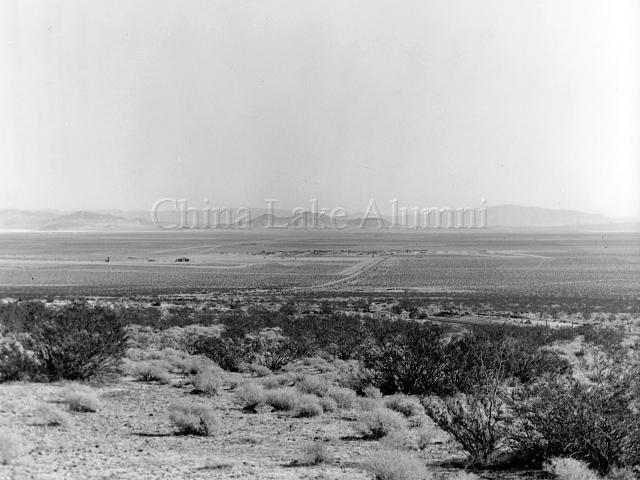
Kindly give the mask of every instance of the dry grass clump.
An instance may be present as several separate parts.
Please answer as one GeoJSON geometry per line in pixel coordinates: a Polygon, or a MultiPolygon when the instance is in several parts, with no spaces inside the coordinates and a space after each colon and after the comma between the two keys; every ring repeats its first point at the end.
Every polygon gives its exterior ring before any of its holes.
{"type": "Polygon", "coordinates": [[[319,396],[324,396],[327,392],[329,388],[329,385],[325,378],[317,376],[307,376],[295,384],[296,388],[303,394],[311,394],[319,396]]]}
{"type": "Polygon", "coordinates": [[[313,442],[305,445],[302,449],[300,463],[302,465],[318,465],[324,463],[329,463],[331,460],[331,456],[326,446],[323,442],[313,442]]]}
{"type": "Polygon", "coordinates": [[[382,398],[382,394],[378,388],[370,385],[363,388],[362,392],[365,398],[378,399],[382,398]]]}
{"type": "Polygon", "coordinates": [[[601,478],[598,474],[588,468],[587,464],[585,462],[572,458],[554,457],[548,463],[544,465],[544,469],[553,475],[559,480],[600,480],[601,478]]]}
{"type": "Polygon", "coordinates": [[[357,396],[355,392],[349,388],[337,387],[329,387],[325,395],[335,400],[338,407],[341,408],[351,408],[354,404],[356,400],[357,396]]]}
{"type": "Polygon", "coordinates": [[[271,406],[278,411],[291,411],[295,409],[298,404],[299,397],[299,393],[292,389],[286,388],[269,390],[264,393],[264,403],[271,406]]]}
{"type": "Polygon", "coordinates": [[[359,416],[356,428],[363,438],[374,440],[380,439],[394,431],[400,430],[405,427],[405,419],[398,413],[386,408],[380,407],[368,412],[364,412],[359,416]]]}
{"type": "Polygon", "coordinates": [[[265,398],[265,393],[262,387],[252,382],[245,382],[236,388],[234,401],[246,411],[255,412],[258,407],[264,404],[265,398]]]}
{"type": "Polygon", "coordinates": [[[171,406],[170,416],[170,420],[177,426],[179,434],[188,435],[213,436],[219,432],[221,428],[220,421],[212,409],[204,405],[184,403],[177,403],[171,406]]]}
{"type": "Polygon", "coordinates": [[[191,382],[194,388],[194,392],[199,393],[213,394],[214,395],[218,394],[222,388],[223,382],[219,372],[212,370],[203,370],[192,377],[191,382]]]}
{"type": "Polygon", "coordinates": [[[357,397],[355,404],[355,408],[362,411],[371,411],[381,407],[381,402],[377,399],[361,397],[357,397]]]}
{"type": "Polygon", "coordinates": [[[274,389],[290,385],[291,384],[291,380],[290,376],[286,375],[275,375],[273,376],[265,377],[261,382],[262,386],[266,389],[274,389]]]}
{"type": "Polygon", "coordinates": [[[0,465],[8,465],[12,463],[24,454],[24,447],[21,438],[16,433],[4,430],[6,431],[0,431],[0,465]]]}
{"type": "Polygon", "coordinates": [[[319,415],[323,413],[323,409],[320,404],[318,397],[308,394],[303,394],[299,396],[297,404],[294,412],[294,416],[299,417],[311,417],[319,415]]]}
{"type": "Polygon", "coordinates": [[[91,388],[83,385],[73,383],[66,386],[63,392],[64,401],[68,404],[69,410],[77,412],[97,412],[101,407],[101,402],[91,388]]]}
{"type": "Polygon", "coordinates": [[[131,375],[139,381],[150,382],[156,381],[162,384],[169,384],[172,378],[168,370],[169,364],[161,360],[152,360],[148,361],[137,362],[131,365],[131,375]]]}
{"type": "Polygon", "coordinates": [[[385,398],[385,406],[390,409],[400,413],[407,417],[424,414],[424,408],[417,399],[403,394],[396,394],[385,398]]]}
{"type": "Polygon", "coordinates": [[[68,428],[70,423],[68,415],[52,406],[45,404],[41,404],[34,410],[35,424],[38,425],[57,427],[68,428]]]}
{"type": "Polygon", "coordinates": [[[337,402],[332,398],[328,397],[319,397],[319,402],[324,412],[333,412],[337,410],[338,408],[337,402]]]}
{"type": "Polygon", "coordinates": [[[417,443],[415,435],[409,431],[401,429],[393,431],[381,439],[381,446],[388,449],[395,450],[417,450],[417,443]]]}
{"type": "Polygon", "coordinates": [[[372,473],[375,480],[429,480],[433,478],[432,474],[428,471],[424,463],[413,455],[409,453],[396,450],[380,450],[375,452],[369,457],[364,466],[369,471],[372,473]]]}

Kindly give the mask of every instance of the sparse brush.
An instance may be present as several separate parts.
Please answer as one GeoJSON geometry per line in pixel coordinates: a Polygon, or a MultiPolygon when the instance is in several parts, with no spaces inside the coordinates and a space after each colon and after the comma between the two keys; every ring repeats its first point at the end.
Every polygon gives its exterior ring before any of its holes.
{"type": "Polygon", "coordinates": [[[191,382],[194,387],[194,392],[199,393],[203,393],[217,395],[222,388],[223,383],[220,376],[220,372],[211,370],[205,370],[192,377],[191,382]]]}
{"type": "Polygon", "coordinates": [[[300,463],[302,465],[318,465],[324,463],[328,463],[331,461],[331,457],[326,445],[322,442],[313,442],[305,445],[302,449],[300,463]]]}
{"type": "Polygon", "coordinates": [[[323,396],[326,394],[329,387],[328,382],[324,378],[317,376],[306,376],[300,381],[295,384],[296,388],[302,393],[307,394],[311,394],[319,396],[323,396]]]}
{"type": "Polygon", "coordinates": [[[417,444],[415,436],[410,431],[404,430],[396,430],[381,438],[381,445],[388,449],[403,450],[417,450],[417,444]]]}
{"type": "Polygon", "coordinates": [[[265,377],[261,382],[262,386],[266,389],[274,389],[289,385],[291,384],[291,378],[287,375],[273,375],[275,376],[265,377]]]}
{"type": "Polygon", "coordinates": [[[548,463],[544,465],[544,469],[555,476],[559,480],[600,480],[601,478],[597,473],[589,469],[585,462],[572,458],[554,457],[548,463]]]}
{"type": "Polygon", "coordinates": [[[338,407],[336,402],[333,398],[327,397],[319,397],[319,402],[324,412],[332,412],[336,411],[338,407]]]}
{"type": "Polygon", "coordinates": [[[401,415],[394,411],[384,408],[377,408],[369,412],[365,412],[360,415],[357,422],[356,427],[359,432],[365,439],[376,440],[381,438],[394,431],[403,429],[405,426],[405,420],[401,415]]]}
{"type": "Polygon", "coordinates": [[[0,432],[0,465],[8,465],[12,463],[24,454],[24,448],[22,440],[15,432],[4,430],[0,432]]]}
{"type": "Polygon", "coordinates": [[[177,403],[171,406],[170,416],[170,420],[177,426],[179,434],[188,435],[213,436],[220,432],[221,426],[219,419],[212,409],[204,405],[184,403],[177,403]]]}
{"type": "Polygon", "coordinates": [[[137,380],[147,382],[157,381],[162,384],[167,384],[171,382],[172,377],[165,365],[157,360],[138,362],[132,366],[132,374],[137,380]]]}
{"type": "Polygon", "coordinates": [[[369,471],[372,473],[375,480],[429,480],[433,478],[432,474],[428,471],[424,463],[413,455],[409,453],[396,450],[380,450],[375,452],[369,457],[364,466],[369,471]]]}
{"type": "Polygon", "coordinates": [[[265,393],[261,386],[251,382],[245,382],[237,387],[234,400],[238,404],[246,411],[255,412],[258,407],[264,404],[265,397],[265,393]]]}
{"type": "Polygon", "coordinates": [[[300,395],[294,412],[294,416],[299,417],[311,417],[319,415],[323,413],[323,409],[320,404],[316,396],[307,394],[302,394],[304,395],[300,395]]]}
{"type": "Polygon", "coordinates": [[[382,395],[380,391],[377,387],[371,386],[367,386],[363,388],[362,392],[365,398],[378,399],[382,398],[382,395]]]}
{"type": "Polygon", "coordinates": [[[101,403],[100,401],[92,389],[83,385],[75,384],[70,384],[65,387],[63,393],[64,399],[71,411],[80,412],[97,412],[101,407],[101,403]]]}
{"type": "Polygon", "coordinates": [[[68,428],[70,422],[67,414],[47,404],[41,404],[34,410],[35,424],[44,426],[68,428]]]}
{"type": "Polygon", "coordinates": [[[403,394],[396,394],[385,398],[385,403],[386,407],[402,414],[406,417],[411,417],[411,416],[424,414],[424,408],[417,399],[403,394]]]}
{"type": "Polygon", "coordinates": [[[279,389],[269,390],[264,393],[264,402],[268,405],[272,406],[276,411],[290,411],[296,408],[299,397],[299,393],[291,389],[283,388],[285,389],[279,389]]]}
{"type": "Polygon", "coordinates": [[[335,400],[338,407],[341,408],[351,408],[354,404],[357,398],[356,393],[352,390],[348,388],[338,387],[329,387],[325,395],[335,400]]]}

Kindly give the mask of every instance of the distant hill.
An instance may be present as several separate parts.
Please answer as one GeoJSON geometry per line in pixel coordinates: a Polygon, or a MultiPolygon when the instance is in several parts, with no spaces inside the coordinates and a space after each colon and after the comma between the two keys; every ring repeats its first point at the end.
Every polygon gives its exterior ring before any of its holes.
{"type": "MultiPolygon", "coordinates": [[[[111,210],[64,212],[50,210],[46,211],[35,211],[11,209],[0,210],[0,230],[67,231],[126,231],[157,230],[157,226],[153,224],[149,211],[131,211],[111,210]]],[[[638,231],[638,223],[623,219],[614,219],[601,215],[569,210],[560,210],[512,205],[498,205],[487,208],[487,224],[489,228],[562,228],[567,227],[584,231],[591,229],[613,231],[638,231]]],[[[264,228],[267,224],[278,225],[299,226],[304,223],[309,229],[314,222],[321,227],[331,228],[330,216],[308,212],[295,216],[289,211],[277,209],[272,216],[263,209],[251,209],[251,227],[256,228],[264,228]]],[[[159,212],[159,220],[164,225],[180,224],[180,213],[174,210],[168,209],[159,212]]],[[[358,228],[363,220],[360,216],[353,215],[346,219],[338,220],[339,225],[346,223],[349,229],[358,228]]],[[[378,220],[370,218],[365,221],[365,228],[377,228],[378,220]]],[[[236,208],[232,208],[232,225],[237,226],[236,208]]],[[[384,216],[383,223],[387,228],[391,224],[389,216],[384,216]]],[[[191,224],[193,215],[188,215],[187,224],[191,224]]]]}
{"type": "Polygon", "coordinates": [[[154,227],[151,222],[136,218],[130,219],[109,214],[82,211],[78,211],[70,214],[62,215],[56,217],[44,225],[40,226],[39,230],[46,231],[105,231],[118,230],[124,231],[149,229],[154,227]]]}
{"type": "Polygon", "coordinates": [[[506,227],[554,227],[569,226],[592,225],[599,225],[615,223],[613,219],[601,215],[569,210],[560,210],[512,205],[500,205],[487,208],[487,223],[489,227],[505,226],[506,227]]]}

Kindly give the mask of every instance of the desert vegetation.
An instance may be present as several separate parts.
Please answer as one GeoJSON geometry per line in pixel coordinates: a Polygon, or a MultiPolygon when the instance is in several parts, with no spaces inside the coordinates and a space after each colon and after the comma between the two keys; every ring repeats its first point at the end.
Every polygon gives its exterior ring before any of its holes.
{"type": "MultiPolygon", "coordinates": [[[[635,478],[640,460],[640,346],[619,321],[548,325],[539,322],[521,323],[509,319],[483,324],[455,324],[435,321],[434,306],[417,304],[405,298],[373,313],[371,302],[362,300],[337,308],[326,302],[315,306],[280,301],[281,309],[255,305],[218,310],[178,308],[141,315],[142,307],[74,302],[53,306],[38,302],[12,302],[0,306],[0,378],[3,382],[24,381],[59,384],[61,401],[69,407],[71,418],[55,409],[40,407],[31,424],[66,429],[92,415],[97,416],[119,397],[102,396],[94,386],[113,381],[184,393],[161,411],[171,437],[224,439],[235,426],[215,405],[224,405],[245,422],[268,421],[277,429],[310,423],[343,425],[340,442],[358,442],[367,453],[351,466],[377,479],[414,479],[437,478],[447,461],[462,469],[456,478],[473,478],[473,470],[512,468],[533,469],[560,478],[635,478]],[[463,460],[429,459],[428,451],[445,440],[465,456],[463,460]]],[[[311,437],[290,465],[303,468],[338,465],[339,455],[327,442],[311,437]]],[[[6,440],[2,460],[8,464],[15,455],[6,440]]],[[[435,313],[453,309],[449,304],[435,313]]]]}

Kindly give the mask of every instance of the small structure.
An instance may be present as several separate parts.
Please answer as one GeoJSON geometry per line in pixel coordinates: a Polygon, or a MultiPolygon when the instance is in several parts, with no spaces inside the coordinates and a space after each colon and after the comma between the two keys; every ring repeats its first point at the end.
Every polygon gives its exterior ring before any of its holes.
{"type": "Polygon", "coordinates": [[[177,257],[179,258],[175,259],[175,262],[189,262],[189,258],[187,257],[177,257]]]}
{"type": "Polygon", "coordinates": [[[105,263],[109,263],[110,261],[110,257],[106,257],[105,262],[105,263]]]}

